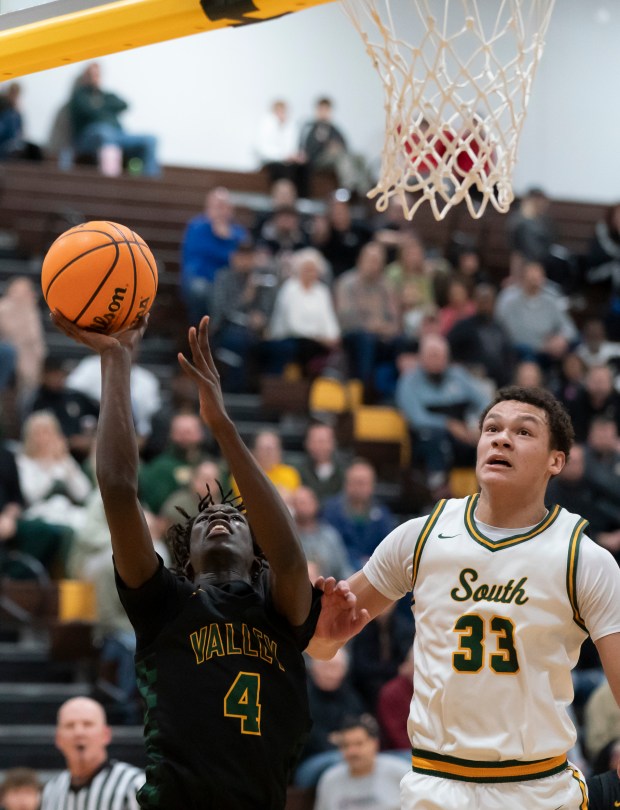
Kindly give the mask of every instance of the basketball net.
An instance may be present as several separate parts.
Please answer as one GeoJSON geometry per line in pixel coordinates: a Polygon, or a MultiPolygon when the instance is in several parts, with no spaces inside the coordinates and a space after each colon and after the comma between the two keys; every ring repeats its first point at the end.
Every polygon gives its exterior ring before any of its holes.
{"type": "Polygon", "coordinates": [[[452,207],[464,201],[472,217],[481,217],[489,202],[500,212],[506,213],[514,197],[512,179],[519,139],[525,118],[532,83],[544,46],[544,39],[555,0],[342,0],[343,6],[361,36],[385,88],[386,131],[379,181],[367,196],[377,198],[376,209],[384,212],[392,196],[399,200],[408,219],[412,219],[418,207],[427,200],[437,221],[443,219],[452,207]]]}

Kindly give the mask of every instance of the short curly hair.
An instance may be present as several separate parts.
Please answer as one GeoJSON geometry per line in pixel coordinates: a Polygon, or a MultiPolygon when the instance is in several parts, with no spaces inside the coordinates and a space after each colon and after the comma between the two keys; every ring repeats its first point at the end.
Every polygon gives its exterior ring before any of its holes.
{"type": "Polygon", "coordinates": [[[540,409],[546,413],[550,436],[550,448],[563,452],[568,459],[575,437],[574,431],[570,417],[561,402],[546,389],[537,387],[506,386],[500,389],[492,401],[481,414],[479,424],[481,429],[487,415],[494,406],[503,401],[516,401],[531,405],[540,409]]]}
{"type": "MultiPolygon", "coordinates": [[[[190,548],[191,534],[196,518],[208,507],[218,505],[227,505],[231,506],[244,515],[246,511],[241,495],[235,495],[231,489],[225,492],[220,482],[216,481],[220,496],[217,500],[213,494],[209,485],[207,485],[207,494],[198,500],[196,514],[192,516],[180,507],[176,507],[177,511],[186,519],[182,522],[172,525],[166,533],[166,541],[173,559],[171,568],[175,573],[193,579],[194,573],[190,560],[190,548]]],[[[250,525],[250,532],[252,537],[255,557],[261,562],[263,566],[267,563],[262,550],[256,541],[250,525]]]]}

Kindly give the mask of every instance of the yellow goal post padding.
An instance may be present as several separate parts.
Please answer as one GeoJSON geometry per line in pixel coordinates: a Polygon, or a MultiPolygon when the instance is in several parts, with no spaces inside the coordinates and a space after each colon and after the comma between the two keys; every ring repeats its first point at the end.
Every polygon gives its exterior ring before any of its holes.
{"type": "Polygon", "coordinates": [[[175,0],[118,0],[112,2],[0,30],[0,81],[6,81],[28,74],[181,37],[227,27],[245,25],[267,20],[328,2],[333,0],[218,0],[175,0]]]}

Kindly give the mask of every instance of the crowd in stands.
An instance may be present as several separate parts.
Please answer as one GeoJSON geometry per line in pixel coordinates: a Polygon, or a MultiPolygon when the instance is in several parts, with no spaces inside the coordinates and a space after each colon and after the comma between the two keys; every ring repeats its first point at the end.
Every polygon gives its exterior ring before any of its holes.
{"type": "MultiPolygon", "coordinates": [[[[548,386],[568,408],[577,439],[566,468],[549,486],[548,499],[586,517],[590,536],[620,559],[620,205],[612,206],[593,234],[590,249],[578,257],[556,244],[546,194],[535,188],[508,219],[506,238],[512,250],[510,265],[499,279],[482,266],[475,245],[457,233],[443,256],[426,249],[423,235],[391,208],[382,216],[371,215],[353,196],[360,190],[354,162],[344,161],[346,142],[331,121],[331,103],[322,98],[302,152],[288,125],[286,103],[276,102],[261,132],[261,159],[275,178],[274,207],[250,228],[240,224],[227,188],[209,189],[204,210],[188,223],[180,251],[179,310],[190,324],[208,313],[212,343],[225,394],[258,393],[263,377],[315,379],[320,376],[361,380],[363,402],[397,408],[404,416],[411,434],[411,468],[423,477],[431,500],[451,495],[450,472],[474,466],[478,416],[498,388],[509,383],[548,386]],[[329,200],[323,213],[302,216],[297,204],[302,166],[314,161],[335,171],[342,186],[329,200]],[[331,162],[318,154],[326,142],[331,162]]],[[[114,662],[128,722],[136,721],[132,655],[135,643],[114,587],[107,528],[93,474],[99,391],[98,357],[88,357],[73,367],[46,351],[40,303],[28,279],[14,279],[0,296],[0,388],[15,393],[23,434],[0,447],[0,536],[4,570],[17,577],[8,549],[27,553],[54,578],[72,576],[96,583],[102,658],[114,662]]],[[[411,613],[405,604],[375,620],[330,662],[307,661],[314,725],[295,781],[302,786],[318,787],[317,810],[335,807],[333,796],[350,782],[351,796],[371,773],[380,747],[396,754],[382,762],[374,789],[386,800],[407,766],[406,707],[411,697],[411,613]]],[[[379,494],[378,472],[368,459],[355,457],[330,421],[308,421],[301,454],[290,460],[278,434],[266,429],[256,434],[250,448],[291,509],[313,574],[343,578],[360,566],[401,518],[379,494]]],[[[136,356],[132,374],[132,403],[143,456],[139,490],[162,558],[166,559],[165,532],[177,519],[177,507],[189,513],[209,488],[236,489],[207,432],[177,390],[162,390],[162,383],[136,356]],[[164,419],[166,440],[158,446],[152,442],[164,419]]],[[[608,770],[618,756],[620,715],[592,650],[575,670],[576,710],[582,733],[575,757],[591,774],[608,770]]],[[[115,118],[125,104],[118,99],[106,125],[83,131],[85,142],[99,149],[113,129],[112,143],[125,150],[115,118]]],[[[75,93],[99,86],[91,66],[91,85],[81,81],[75,93]]],[[[35,789],[22,773],[15,785],[35,789]]]]}
{"type": "Polygon", "coordinates": [[[21,100],[22,86],[17,82],[10,83],[0,97],[0,160],[42,160],[47,156],[55,156],[61,169],[69,169],[76,162],[94,162],[104,176],[119,176],[126,167],[132,173],[153,177],[160,175],[160,168],[157,157],[157,139],[154,135],[129,133],[121,124],[120,115],[128,109],[128,103],[118,95],[102,87],[102,71],[99,63],[92,62],[76,77],[67,100],[58,110],[53,121],[48,143],[43,146],[30,142],[27,137],[21,100]]]}

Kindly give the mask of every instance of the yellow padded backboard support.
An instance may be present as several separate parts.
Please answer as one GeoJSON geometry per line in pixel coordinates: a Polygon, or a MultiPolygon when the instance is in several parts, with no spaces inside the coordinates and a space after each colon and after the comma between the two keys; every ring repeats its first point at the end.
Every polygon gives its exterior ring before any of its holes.
{"type": "Polygon", "coordinates": [[[0,81],[6,81],[23,75],[143,46],[225,27],[242,25],[266,20],[327,2],[332,0],[236,0],[204,0],[204,10],[198,0],[118,0],[113,2],[0,31],[0,81]]]}

